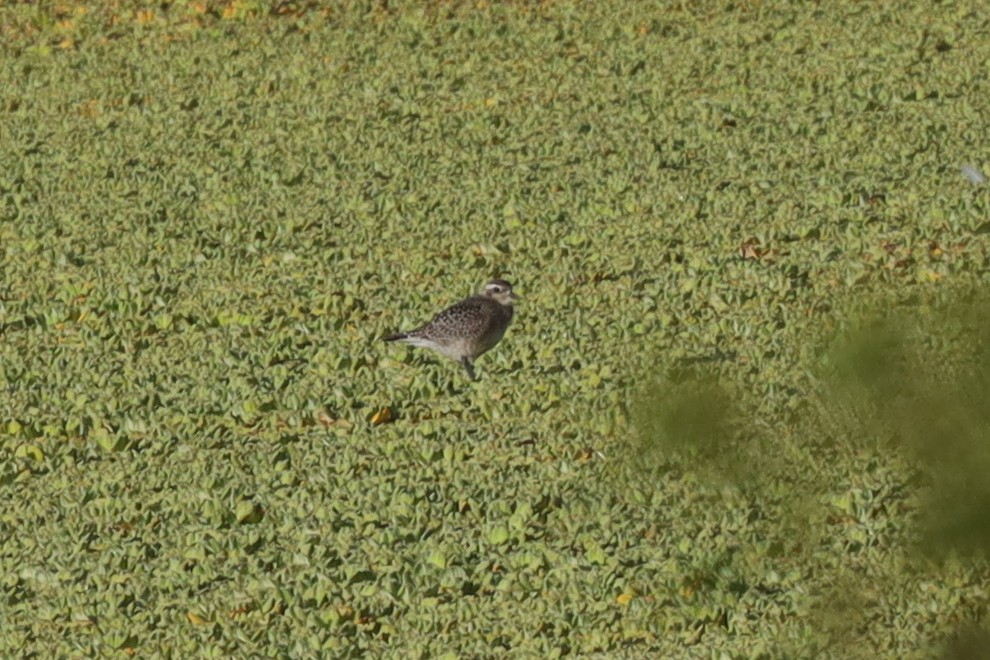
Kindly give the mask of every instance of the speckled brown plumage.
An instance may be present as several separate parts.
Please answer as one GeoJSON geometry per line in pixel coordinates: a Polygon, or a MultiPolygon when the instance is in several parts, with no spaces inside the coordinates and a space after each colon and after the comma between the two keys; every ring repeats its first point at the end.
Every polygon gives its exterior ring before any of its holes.
{"type": "Polygon", "coordinates": [[[459,302],[439,313],[428,323],[412,331],[396,333],[385,337],[385,341],[397,341],[430,349],[457,361],[464,367],[470,378],[474,379],[473,361],[500,341],[513,317],[513,302],[517,297],[512,291],[511,283],[501,279],[494,279],[487,284],[481,294],[473,296],[459,302]]]}

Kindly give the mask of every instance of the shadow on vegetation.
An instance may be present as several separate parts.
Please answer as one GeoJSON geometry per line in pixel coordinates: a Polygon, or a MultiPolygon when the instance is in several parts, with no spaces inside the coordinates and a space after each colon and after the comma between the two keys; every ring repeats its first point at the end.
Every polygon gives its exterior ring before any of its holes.
{"type": "Polygon", "coordinates": [[[959,630],[945,645],[943,652],[940,656],[941,660],[974,660],[987,658],[990,653],[990,631],[973,626],[966,626],[959,630]]]}
{"type": "Polygon", "coordinates": [[[713,376],[694,370],[674,374],[653,385],[635,405],[636,426],[640,430],[634,452],[643,462],[640,467],[650,471],[676,466],[694,470],[713,480],[727,480],[734,483],[744,483],[749,475],[748,466],[736,456],[740,448],[741,427],[744,423],[736,406],[737,398],[713,376]]]}
{"type": "Polygon", "coordinates": [[[990,549],[990,404],[990,352],[990,307],[985,300],[978,304],[958,303],[932,311],[935,318],[900,315],[869,323],[842,343],[835,356],[831,395],[834,410],[859,409],[857,418],[872,420],[868,425],[847,429],[853,435],[868,433],[863,441],[877,440],[881,449],[908,457],[928,482],[921,492],[922,504],[919,514],[918,549],[926,555],[943,558],[953,554],[986,558],[990,549]]]}
{"type": "MultiPolygon", "coordinates": [[[[631,409],[636,437],[626,449],[625,476],[656,488],[657,476],[690,471],[712,487],[732,486],[747,497],[775,508],[777,521],[763,523],[758,533],[773,536],[801,550],[799,559],[812,573],[826,571],[808,591],[818,596],[811,608],[817,649],[843,653],[862,641],[878,608],[890,608],[895,590],[902,599],[917,600],[917,580],[937,580],[946,566],[983,562],[990,557],[990,324],[990,299],[966,294],[932,304],[853,313],[842,337],[831,339],[819,365],[807,379],[808,401],[796,418],[755,424],[757,405],[741,386],[699,371],[675,373],[646,385],[631,409]],[[839,541],[838,537],[857,527],[863,530],[860,541],[839,541]]],[[[966,649],[988,648],[988,632],[963,627],[944,648],[946,658],[974,657],[966,649]]],[[[955,622],[980,618],[980,606],[946,605],[940,628],[928,628],[927,644],[939,644],[955,622]]]]}

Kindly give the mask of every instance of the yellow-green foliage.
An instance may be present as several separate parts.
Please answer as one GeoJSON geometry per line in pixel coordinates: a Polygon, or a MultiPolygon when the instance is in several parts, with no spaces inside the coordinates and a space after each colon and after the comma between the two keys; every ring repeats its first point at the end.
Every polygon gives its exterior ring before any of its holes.
{"type": "Polygon", "coordinates": [[[983,3],[630,2],[626,3],[203,3],[18,3],[0,11],[0,655],[91,656],[121,650],[140,656],[517,657],[840,656],[927,657],[958,629],[956,651],[979,639],[986,604],[985,519],[966,520],[968,494],[986,503],[986,485],[968,469],[983,465],[985,371],[967,369],[968,331],[942,344],[937,323],[899,324],[872,368],[873,339],[841,352],[830,339],[856,335],[848,310],[882,299],[913,320],[985,282],[990,221],[986,127],[990,124],[990,14],[983,3]],[[524,299],[506,339],[478,362],[479,382],[467,382],[456,365],[379,341],[474,290],[492,275],[510,279],[524,299]],[[903,364],[924,365],[945,378],[945,388],[896,375],[903,364]]]}

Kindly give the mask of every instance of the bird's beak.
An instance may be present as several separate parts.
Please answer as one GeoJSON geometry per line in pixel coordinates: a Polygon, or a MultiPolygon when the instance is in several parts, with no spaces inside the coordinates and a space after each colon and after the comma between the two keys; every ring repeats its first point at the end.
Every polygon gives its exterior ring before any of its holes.
{"type": "Polygon", "coordinates": [[[509,296],[510,299],[514,301],[518,300],[521,298],[514,291],[510,291],[509,296]]]}

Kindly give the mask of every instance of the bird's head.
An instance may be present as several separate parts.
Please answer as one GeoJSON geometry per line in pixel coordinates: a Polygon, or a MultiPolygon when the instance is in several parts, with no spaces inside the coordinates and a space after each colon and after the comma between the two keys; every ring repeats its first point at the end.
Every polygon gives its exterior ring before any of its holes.
{"type": "Polygon", "coordinates": [[[502,305],[511,306],[518,297],[512,290],[512,286],[508,281],[500,279],[494,279],[486,284],[484,290],[484,295],[491,298],[502,305]]]}

